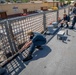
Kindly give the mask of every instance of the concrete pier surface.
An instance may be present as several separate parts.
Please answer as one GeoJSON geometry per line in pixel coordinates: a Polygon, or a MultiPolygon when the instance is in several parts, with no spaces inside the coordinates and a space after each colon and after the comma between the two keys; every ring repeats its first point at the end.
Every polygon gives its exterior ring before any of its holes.
{"type": "MultiPolygon", "coordinates": [[[[7,74],[4,75],[76,75],[76,26],[74,30],[73,28],[73,30],[68,28],[58,29],[58,30],[55,36],[52,35],[54,34],[46,35],[44,36],[46,37],[48,42],[47,44],[43,46],[43,50],[38,50],[37,48],[33,54],[33,59],[29,61],[25,62],[22,61],[22,60],[25,56],[26,55],[24,51],[22,54],[23,55],[19,55],[12,60],[13,61],[8,61],[9,63],[3,67],[7,70],[7,74]],[[64,30],[65,32],[65,36],[67,37],[66,40],[62,41],[61,39],[57,39],[57,34],[60,30],[64,30]],[[68,34],[67,32],[68,29],[68,34]]],[[[28,53],[28,51],[25,52],[28,53]]]]}
{"type": "MultiPolygon", "coordinates": [[[[49,41],[47,45],[42,48],[44,49],[40,51],[36,51],[33,55],[33,59],[27,62],[22,62],[24,65],[25,66],[23,70],[19,73],[17,74],[20,75],[76,75],[76,31],[75,29],[73,30],[68,29],[68,33],[66,41],[62,42],[62,41],[57,39],[57,35],[51,40],[49,41]]],[[[15,75],[17,75],[16,73],[15,75]]]]}

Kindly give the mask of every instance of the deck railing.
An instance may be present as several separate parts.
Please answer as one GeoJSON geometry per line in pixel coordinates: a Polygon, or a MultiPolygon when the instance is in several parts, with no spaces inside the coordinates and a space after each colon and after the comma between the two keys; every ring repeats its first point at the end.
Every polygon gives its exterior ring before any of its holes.
{"type": "Polygon", "coordinates": [[[66,6],[68,7],[65,7],[56,11],[47,11],[43,12],[30,15],[26,16],[18,17],[16,18],[6,19],[2,21],[0,21],[0,63],[1,61],[0,65],[1,64],[7,60],[11,57],[15,55],[18,51],[18,46],[23,43],[27,41],[28,39],[27,33],[30,29],[31,30],[35,32],[39,32],[40,33],[46,30],[47,27],[51,22],[56,21],[56,22],[58,21],[58,17],[60,17],[62,20],[63,16],[63,13],[67,12],[65,13],[69,14],[69,10],[70,6],[66,6]]]}

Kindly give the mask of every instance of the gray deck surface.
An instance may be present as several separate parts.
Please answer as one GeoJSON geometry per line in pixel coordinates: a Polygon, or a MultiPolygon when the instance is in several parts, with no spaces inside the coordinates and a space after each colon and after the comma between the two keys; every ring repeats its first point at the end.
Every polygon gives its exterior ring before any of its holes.
{"type": "Polygon", "coordinates": [[[35,53],[37,54],[35,54],[33,59],[30,61],[26,63],[28,63],[27,66],[25,61],[25,68],[21,71],[22,72],[18,74],[21,75],[76,75],[76,31],[74,30],[69,30],[69,34],[67,39],[64,43],[60,40],[57,40],[57,36],[56,36],[48,43],[46,47],[45,46],[43,51],[39,51],[35,53]]]}
{"type": "Polygon", "coordinates": [[[19,56],[7,65],[6,68],[8,69],[9,73],[9,75],[76,75],[76,30],[72,30],[68,29],[69,36],[68,34],[67,38],[68,37],[65,42],[60,41],[62,40],[57,40],[57,35],[56,35],[52,38],[53,39],[49,41],[46,46],[43,46],[43,50],[36,50],[33,55],[33,59],[27,62],[25,62],[21,61],[21,58],[19,56]]]}

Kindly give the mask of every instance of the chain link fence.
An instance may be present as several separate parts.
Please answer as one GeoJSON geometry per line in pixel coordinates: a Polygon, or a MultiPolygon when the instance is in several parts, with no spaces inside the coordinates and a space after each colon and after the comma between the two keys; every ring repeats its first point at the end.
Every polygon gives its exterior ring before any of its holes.
{"type": "Polygon", "coordinates": [[[6,20],[5,20],[1,22],[0,23],[0,63],[5,60],[7,59],[15,53],[15,50],[13,44],[12,46],[11,37],[9,31],[8,25],[6,24],[8,24],[6,20]]]}
{"type": "Polygon", "coordinates": [[[50,23],[58,21],[57,20],[57,11],[52,11],[54,12],[47,12],[46,15],[46,26],[50,25],[50,23]]]}
{"type": "Polygon", "coordinates": [[[57,10],[59,11],[52,11],[52,12],[50,11],[39,13],[34,14],[26,16],[14,18],[13,19],[9,19],[1,21],[0,22],[0,64],[4,62],[6,60],[13,56],[18,52],[18,46],[23,43],[27,41],[29,36],[27,36],[27,32],[30,31],[32,31],[42,33],[44,30],[45,32],[45,30],[50,23],[54,21],[54,23],[55,21],[56,23],[59,16],[62,20],[63,16],[63,12],[64,13],[66,9],[66,13],[69,14],[69,6],[64,8],[57,10]]]}

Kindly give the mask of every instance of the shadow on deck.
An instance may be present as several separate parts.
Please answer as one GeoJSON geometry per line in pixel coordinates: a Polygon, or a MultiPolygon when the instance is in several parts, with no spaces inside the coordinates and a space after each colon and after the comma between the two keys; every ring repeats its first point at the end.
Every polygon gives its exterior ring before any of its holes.
{"type": "MultiPolygon", "coordinates": [[[[51,51],[50,47],[46,46],[43,46],[43,50],[36,50],[33,55],[33,59],[26,62],[23,62],[20,54],[19,56],[18,56],[6,65],[5,67],[7,71],[7,74],[5,73],[4,75],[18,75],[22,70],[26,68],[26,64],[27,65],[32,61],[34,61],[40,58],[43,58],[47,56],[52,50],[51,51]]],[[[23,55],[23,54],[22,53],[22,55],[23,55]]]]}

